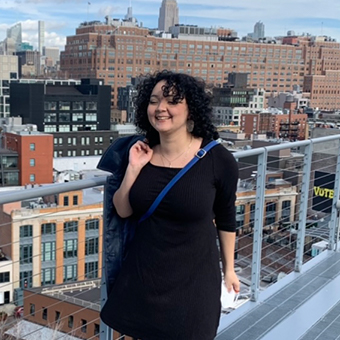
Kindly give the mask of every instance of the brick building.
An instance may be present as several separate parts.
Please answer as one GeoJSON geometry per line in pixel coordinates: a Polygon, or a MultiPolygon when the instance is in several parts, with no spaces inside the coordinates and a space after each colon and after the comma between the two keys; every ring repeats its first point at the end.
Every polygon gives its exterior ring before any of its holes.
{"type": "Polygon", "coordinates": [[[304,87],[305,91],[310,92],[310,106],[322,110],[336,110],[340,108],[340,70],[327,70],[321,75],[309,75],[305,77],[304,82],[304,87]]]}
{"type": "Polygon", "coordinates": [[[209,83],[222,86],[230,72],[248,72],[248,86],[254,88],[263,88],[267,91],[288,91],[295,85],[303,86],[305,75],[321,75],[327,70],[340,70],[340,44],[321,37],[297,37],[294,41],[290,38],[282,44],[251,43],[239,41],[224,41],[218,30],[216,37],[208,39],[200,36],[190,35],[190,37],[164,38],[152,35],[148,29],[117,21],[112,23],[107,21],[103,23],[96,22],[81,24],[76,30],[75,35],[67,37],[65,51],[61,53],[61,69],[71,78],[93,77],[103,79],[104,83],[112,87],[112,107],[117,108],[118,88],[131,84],[131,78],[161,69],[167,69],[190,74],[201,77],[209,83]]]}
{"type": "Polygon", "coordinates": [[[53,135],[41,133],[36,131],[21,131],[10,133],[6,132],[2,134],[2,148],[0,152],[4,166],[1,168],[0,177],[0,185],[5,186],[53,183],[53,135]]]}
{"type": "Polygon", "coordinates": [[[276,138],[281,138],[285,140],[295,141],[296,140],[303,140],[308,138],[308,131],[307,114],[292,113],[286,114],[261,113],[257,114],[243,114],[241,117],[241,130],[248,136],[254,133],[261,134],[266,134],[271,137],[276,138]]]}

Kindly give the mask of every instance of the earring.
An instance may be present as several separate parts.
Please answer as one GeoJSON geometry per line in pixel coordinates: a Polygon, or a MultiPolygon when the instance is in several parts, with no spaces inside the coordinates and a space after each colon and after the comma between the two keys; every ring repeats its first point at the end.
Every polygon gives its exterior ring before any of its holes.
{"type": "Polygon", "coordinates": [[[187,121],[187,131],[190,133],[192,133],[194,128],[194,121],[190,119],[188,120],[187,121]]]}

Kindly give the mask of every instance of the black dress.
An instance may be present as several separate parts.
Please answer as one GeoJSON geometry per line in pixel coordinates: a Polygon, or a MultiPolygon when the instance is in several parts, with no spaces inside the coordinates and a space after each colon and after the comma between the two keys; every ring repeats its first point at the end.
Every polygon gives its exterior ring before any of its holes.
{"type": "MultiPolygon", "coordinates": [[[[107,302],[100,313],[103,321],[118,332],[143,340],[211,340],[215,337],[220,315],[220,297],[221,277],[219,263],[219,255],[216,243],[216,229],[213,221],[214,217],[217,228],[226,231],[235,231],[235,195],[238,176],[237,164],[232,155],[222,145],[218,145],[188,171],[167,194],[151,217],[141,223],[129,248],[129,252],[107,302]]],[[[180,169],[156,166],[149,163],[142,170],[130,191],[130,203],[136,216],[141,216],[146,212],[159,193],[180,169]]]]}

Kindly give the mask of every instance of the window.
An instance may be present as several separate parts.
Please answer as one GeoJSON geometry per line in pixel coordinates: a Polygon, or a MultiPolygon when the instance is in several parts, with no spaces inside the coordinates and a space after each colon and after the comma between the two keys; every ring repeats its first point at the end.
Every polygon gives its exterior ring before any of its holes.
{"type": "Polygon", "coordinates": [[[2,156],[2,164],[4,168],[9,169],[13,169],[18,167],[18,157],[16,156],[2,156]]]}
{"type": "Polygon", "coordinates": [[[46,268],[41,270],[41,284],[42,286],[46,285],[50,285],[55,284],[55,273],[56,269],[54,267],[52,268],[46,268]]]}
{"type": "Polygon", "coordinates": [[[35,182],[35,174],[30,174],[30,182],[35,182]]]}
{"type": "Polygon", "coordinates": [[[290,220],[291,208],[291,201],[289,200],[282,202],[282,215],[281,215],[283,223],[284,222],[288,222],[290,220]]]}
{"type": "Polygon", "coordinates": [[[85,255],[89,255],[98,254],[98,243],[99,245],[98,237],[94,238],[87,238],[85,242],[85,255]]]}
{"type": "Polygon", "coordinates": [[[275,223],[276,209],[276,203],[272,202],[268,202],[267,204],[266,202],[266,218],[265,223],[267,226],[272,224],[275,223]]]}
{"type": "Polygon", "coordinates": [[[32,271],[23,271],[21,272],[20,273],[20,287],[23,288],[27,288],[32,287],[32,271]]]}
{"type": "Polygon", "coordinates": [[[35,316],[35,304],[30,303],[30,314],[31,316],[35,316]]]}
{"type": "Polygon", "coordinates": [[[73,328],[73,317],[71,314],[68,318],[68,326],[69,328],[73,328]]]}
{"type": "Polygon", "coordinates": [[[99,335],[100,331],[100,325],[95,323],[94,326],[94,335],[96,335],[94,336],[99,335]]]}
{"type": "Polygon", "coordinates": [[[57,120],[57,115],[54,111],[54,113],[50,112],[52,113],[45,113],[44,116],[44,122],[50,123],[52,122],[56,122],[57,120]]]}
{"type": "Polygon", "coordinates": [[[41,253],[42,261],[53,261],[55,260],[56,244],[55,242],[43,242],[41,245],[41,253]]]}
{"type": "Polygon", "coordinates": [[[66,122],[70,122],[70,113],[68,112],[60,112],[59,115],[59,122],[61,123],[66,122]]]}
{"type": "Polygon", "coordinates": [[[73,102],[73,110],[83,110],[83,102],[73,102]]]}
{"type": "Polygon", "coordinates": [[[236,216],[237,228],[242,228],[244,225],[245,207],[245,205],[239,205],[235,207],[236,211],[236,216]]]}
{"type": "Polygon", "coordinates": [[[84,113],[73,113],[72,116],[72,121],[79,122],[80,122],[84,121],[83,114],[84,113]]]}
{"type": "Polygon", "coordinates": [[[41,225],[41,233],[42,235],[55,234],[56,232],[56,224],[54,223],[46,223],[41,225]]]}
{"type": "Polygon", "coordinates": [[[20,238],[28,237],[32,237],[32,225],[24,225],[20,227],[20,238]]]}
{"type": "Polygon", "coordinates": [[[33,167],[35,166],[35,159],[30,159],[30,166],[33,167]]]}
{"type": "Polygon", "coordinates": [[[69,197],[68,196],[64,196],[63,200],[64,204],[62,205],[67,206],[69,205],[69,197]]]}
{"type": "Polygon", "coordinates": [[[251,204],[250,207],[250,218],[249,222],[251,228],[252,227],[254,226],[255,214],[255,204],[251,204]]]}
{"type": "Polygon", "coordinates": [[[73,197],[73,205],[78,205],[78,197],[79,196],[75,195],[73,197]]]}
{"type": "Polygon", "coordinates": [[[47,111],[52,110],[56,110],[57,104],[57,103],[53,101],[49,102],[46,102],[45,100],[44,105],[44,110],[47,111]]]}
{"type": "Polygon", "coordinates": [[[81,137],[81,145],[90,145],[90,137],[81,137]]]}
{"type": "Polygon", "coordinates": [[[85,224],[86,230],[98,230],[99,228],[99,219],[89,219],[91,220],[86,220],[85,224]]]}
{"type": "Polygon", "coordinates": [[[0,283],[10,282],[10,272],[2,272],[4,273],[0,273],[0,283]]]}
{"type": "Polygon", "coordinates": [[[47,308],[43,307],[42,315],[42,319],[47,320],[48,312],[47,308]]]}
{"type": "Polygon", "coordinates": [[[76,221],[68,221],[70,222],[65,222],[64,225],[64,232],[77,232],[78,230],[78,222],[76,221]]]}
{"type": "Polygon", "coordinates": [[[56,125],[50,125],[46,124],[44,127],[44,132],[56,132],[57,130],[56,125]]]}
{"type": "Polygon", "coordinates": [[[86,110],[97,110],[97,102],[86,102],[86,110]]]}
{"type": "Polygon", "coordinates": [[[58,324],[60,321],[61,315],[60,311],[55,311],[55,320],[58,324]]]}
{"type": "Polygon", "coordinates": [[[85,263],[85,270],[84,275],[85,273],[85,278],[88,279],[98,278],[98,261],[93,261],[95,262],[89,262],[85,263]]]}
{"type": "Polygon", "coordinates": [[[86,121],[97,121],[97,114],[95,113],[86,113],[86,121]]]}
{"type": "Polygon", "coordinates": [[[59,125],[59,132],[69,132],[70,130],[70,126],[68,125],[59,125]]]}
{"type": "Polygon", "coordinates": [[[68,258],[77,257],[78,240],[76,239],[72,239],[68,240],[65,240],[64,243],[64,258],[68,258]]]}
{"type": "Polygon", "coordinates": [[[66,101],[60,101],[59,104],[59,110],[65,110],[69,111],[70,109],[70,102],[66,101]]]}
{"type": "Polygon", "coordinates": [[[76,264],[72,265],[64,266],[63,273],[64,271],[64,282],[69,281],[77,281],[77,265],[76,264]]]}
{"type": "Polygon", "coordinates": [[[35,151],[35,143],[30,143],[30,149],[31,151],[35,151]]]}
{"type": "Polygon", "coordinates": [[[87,321],[83,319],[81,319],[81,332],[86,333],[87,329],[87,321]]]}
{"type": "Polygon", "coordinates": [[[32,245],[21,245],[20,248],[20,264],[27,264],[32,263],[32,245]]]}

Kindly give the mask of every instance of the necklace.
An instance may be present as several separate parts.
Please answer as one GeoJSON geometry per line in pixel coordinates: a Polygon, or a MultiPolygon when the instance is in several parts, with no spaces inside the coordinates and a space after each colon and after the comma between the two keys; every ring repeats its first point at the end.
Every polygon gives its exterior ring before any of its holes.
{"type": "Polygon", "coordinates": [[[168,167],[171,168],[172,168],[172,163],[178,159],[185,154],[186,155],[189,151],[191,147],[193,139],[192,135],[191,138],[191,139],[187,149],[182,152],[177,156],[174,159],[170,160],[166,157],[164,156],[162,151],[160,147],[160,152],[163,165],[164,166],[166,166],[164,162],[164,158],[169,164],[168,167]]]}

